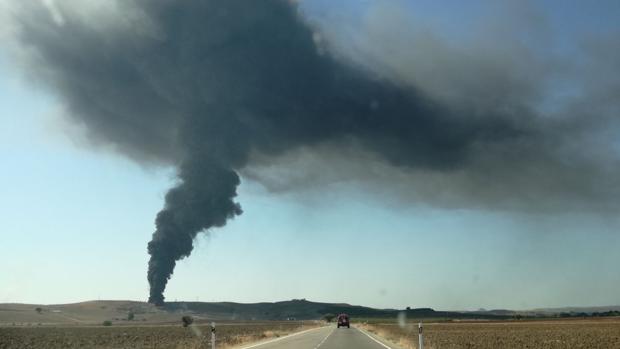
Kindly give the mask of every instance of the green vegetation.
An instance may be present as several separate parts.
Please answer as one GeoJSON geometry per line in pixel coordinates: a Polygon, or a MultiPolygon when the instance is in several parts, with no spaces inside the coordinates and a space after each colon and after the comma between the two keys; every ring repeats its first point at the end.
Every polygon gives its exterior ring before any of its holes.
{"type": "Polygon", "coordinates": [[[103,321],[102,325],[105,326],[112,326],[112,322],[110,320],[106,320],[104,321],[103,321]]]}

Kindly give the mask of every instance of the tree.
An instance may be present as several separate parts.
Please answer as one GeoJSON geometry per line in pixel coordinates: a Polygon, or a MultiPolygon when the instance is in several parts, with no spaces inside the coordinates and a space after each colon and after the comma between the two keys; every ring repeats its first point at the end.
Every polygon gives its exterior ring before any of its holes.
{"type": "Polygon", "coordinates": [[[329,323],[333,321],[332,320],[337,316],[335,314],[329,313],[327,315],[326,313],[323,317],[324,320],[329,323]]]}
{"type": "Polygon", "coordinates": [[[135,320],[134,319],[135,316],[133,312],[129,312],[127,318],[128,322],[129,321],[135,320]]]}
{"type": "Polygon", "coordinates": [[[35,307],[35,311],[39,314],[41,314],[43,309],[41,307],[37,307],[36,309],[35,307]]]}

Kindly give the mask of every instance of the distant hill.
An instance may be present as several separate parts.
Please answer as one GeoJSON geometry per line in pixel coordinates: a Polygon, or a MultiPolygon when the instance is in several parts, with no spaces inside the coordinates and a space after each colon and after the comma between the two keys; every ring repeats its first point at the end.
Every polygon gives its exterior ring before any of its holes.
{"type": "Polygon", "coordinates": [[[301,320],[320,319],[326,314],[330,313],[335,314],[346,313],[352,316],[365,317],[384,317],[394,315],[398,310],[390,309],[378,309],[353,305],[337,303],[325,303],[313,302],[305,300],[293,300],[271,303],[266,302],[262,303],[244,303],[222,302],[213,303],[201,302],[169,302],[164,305],[162,309],[172,312],[186,311],[201,314],[211,314],[217,317],[236,320],[236,319],[255,320],[278,320],[292,318],[301,320]]]}
{"type": "Polygon", "coordinates": [[[134,313],[134,318],[141,321],[143,319],[155,322],[166,321],[166,314],[161,312],[155,307],[146,303],[130,301],[88,301],[79,303],[51,305],[33,304],[0,304],[0,325],[28,323],[43,324],[93,324],[100,323],[105,320],[121,321],[123,319],[127,319],[130,312],[134,313]]]}
{"type": "Polygon", "coordinates": [[[302,299],[296,300],[277,302],[252,303],[248,304],[244,303],[222,302],[213,303],[201,302],[168,302],[162,308],[169,312],[186,312],[198,314],[208,314],[213,317],[232,320],[282,320],[286,319],[309,320],[321,319],[324,315],[345,313],[354,318],[396,318],[399,313],[405,313],[408,318],[423,318],[484,319],[497,319],[508,318],[514,314],[496,314],[490,313],[480,314],[476,313],[437,311],[430,308],[419,308],[402,310],[392,309],[379,309],[343,303],[321,303],[302,299]]]}
{"type": "Polygon", "coordinates": [[[545,308],[535,309],[531,311],[541,314],[551,314],[574,313],[584,313],[588,314],[610,312],[616,312],[620,311],[620,306],[593,306],[589,307],[572,307],[550,308],[545,308]]]}
{"type": "Polygon", "coordinates": [[[380,309],[343,303],[323,303],[300,299],[291,301],[254,303],[214,302],[168,302],[162,308],[144,302],[126,301],[92,301],[69,304],[48,305],[26,304],[0,304],[0,325],[25,324],[100,324],[107,319],[118,324],[134,324],[138,321],[144,324],[178,322],[182,315],[191,315],[198,321],[213,321],[284,320],[313,320],[320,319],[326,314],[348,313],[353,319],[395,318],[401,313],[405,313],[408,318],[447,319],[481,319],[496,320],[507,319],[519,316],[549,316],[603,312],[620,310],[620,306],[572,308],[537,309],[528,311],[496,310],[482,310],[470,312],[439,311],[429,308],[421,308],[401,310],[393,309],[380,309]],[[134,318],[130,321],[130,313],[134,318]]]}

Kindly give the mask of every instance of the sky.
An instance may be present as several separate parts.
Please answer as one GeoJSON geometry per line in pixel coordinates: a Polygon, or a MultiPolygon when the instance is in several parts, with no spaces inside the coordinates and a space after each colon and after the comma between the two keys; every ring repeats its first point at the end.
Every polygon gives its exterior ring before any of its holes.
{"type": "MultiPolygon", "coordinates": [[[[238,194],[244,213],[229,221],[227,225],[197,236],[193,253],[179,262],[165,292],[166,300],[259,302],[304,298],[315,301],[344,302],[382,308],[427,307],[444,310],[619,305],[620,275],[617,271],[620,219],[604,210],[565,210],[493,208],[493,202],[479,205],[449,207],[430,200],[398,195],[388,186],[354,178],[319,182],[297,190],[273,190],[265,180],[242,172],[238,194]]],[[[106,143],[90,143],[84,126],[65,116],[64,100],[43,84],[26,77],[5,44],[0,50],[0,215],[0,301],[49,304],[101,299],[147,300],[149,289],[145,271],[149,258],[146,246],[156,228],[154,220],[170,187],[176,184],[174,165],[138,161],[106,143]]],[[[543,13],[557,53],[582,52],[574,37],[617,33],[620,7],[614,0],[594,3],[541,1],[536,13],[543,13]]],[[[405,6],[414,18],[448,42],[466,42],[464,29],[489,19],[493,6],[490,1],[473,1],[464,7],[460,1],[439,2],[415,0],[405,6]]],[[[346,36],[368,20],[367,11],[374,1],[344,1],[335,9],[331,1],[304,2],[307,17],[322,24],[327,39],[354,52],[365,52],[372,58],[375,47],[366,46],[364,30],[359,38],[346,36]]],[[[573,91],[574,75],[553,82],[554,91],[573,91]]],[[[387,60],[381,73],[399,71],[398,62],[387,60]]],[[[450,103],[461,103],[457,94],[437,95],[450,103]]],[[[536,50],[547,52],[538,41],[525,41],[536,50]]],[[[555,108],[553,97],[537,108],[555,108]]],[[[440,91],[441,83],[428,88],[430,94],[440,91]]],[[[501,10],[510,11],[514,3],[507,1],[501,10]]]]}

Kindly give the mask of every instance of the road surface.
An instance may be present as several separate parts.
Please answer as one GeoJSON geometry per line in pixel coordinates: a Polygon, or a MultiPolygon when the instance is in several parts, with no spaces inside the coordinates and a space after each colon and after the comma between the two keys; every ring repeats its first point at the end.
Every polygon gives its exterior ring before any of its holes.
{"type": "Polygon", "coordinates": [[[317,329],[310,330],[284,337],[278,339],[243,347],[243,349],[400,349],[393,346],[382,343],[377,339],[362,331],[353,327],[349,328],[336,328],[334,325],[317,329]]]}

